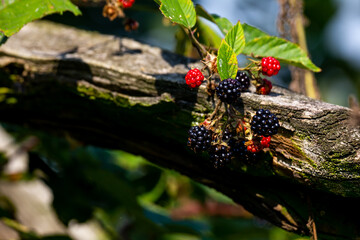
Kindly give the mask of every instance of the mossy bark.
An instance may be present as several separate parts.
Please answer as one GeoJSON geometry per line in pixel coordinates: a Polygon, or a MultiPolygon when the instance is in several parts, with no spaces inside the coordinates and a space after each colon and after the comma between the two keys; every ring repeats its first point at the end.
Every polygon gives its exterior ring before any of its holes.
{"type": "Polygon", "coordinates": [[[269,96],[257,95],[252,91],[244,93],[235,107],[241,112],[250,114],[261,108],[269,109],[279,117],[281,125],[279,133],[273,137],[270,151],[258,162],[248,163],[237,158],[229,168],[216,171],[206,165],[206,156],[196,156],[186,148],[187,132],[192,123],[202,121],[213,109],[216,101],[207,95],[205,85],[196,90],[191,90],[184,84],[184,77],[189,68],[202,65],[197,61],[182,57],[160,49],[125,38],[116,38],[45,22],[38,22],[27,25],[0,48],[1,85],[9,89],[0,103],[1,120],[51,131],[69,134],[83,142],[109,148],[116,148],[142,155],[159,165],[177,170],[200,182],[213,187],[232,198],[253,213],[287,230],[308,235],[312,228],[308,223],[314,220],[318,234],[323,239],[354,239],[360,236],[360,223],[357,219],[360,195],[360,128],[350,124],[352,111],[347,108],[317,101],[276,86],[269,96]]]}

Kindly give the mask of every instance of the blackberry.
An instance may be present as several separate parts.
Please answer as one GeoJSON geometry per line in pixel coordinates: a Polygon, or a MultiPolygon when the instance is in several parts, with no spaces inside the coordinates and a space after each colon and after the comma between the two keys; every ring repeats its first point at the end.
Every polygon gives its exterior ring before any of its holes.
{"type": "Polygon", "coordinates": [[[216,91],[217,95],[222,102],[225,102],[230,104],[234,102],[241,94],[241,86],[240,82],[234,79],[229,79],[222,80],[216,88],[216,91]]]}
{"type": "Polygon", "coordinates": [[[246,146],[245,145],[245,141],[241,140],[239,141],[230,141],[229,143],[231,151],[233,156],[239,158],[239,159],[248,161],[255,160],[257,159],[258,155],[257,153],[253,153],[248,151],[246,146]]]}
{"type": "Polygon", "coordinates": [[[204,75],[202,73],[199,69],[196,68],[194,69],[189,70],[185,77],[186,83],[190,88],[194,88],[199,87],[202,83],[204,79],[204,75]]]}
{"type": "Polygon", "coordinates": [[[268,95],[270,92],[272,88],[272,84],[269,80],[265,79],[263,79],[263,84],[258,86],[257,87],[256,92],[259,94],[264,95],[268,95]]]}
{"type": "Polygon", "coordinates": [[[207,129],[203,126],[193,126],[188,130],[189,136],[187,145],[195,152],[199,151],[203,151],[207,150],[210,146],[212,138],[212,131],[207,129]]]}
{"type": "Polygon", "coordinates": [[[215,168],[217,169],[222,168],[228,164],[230,163],[232,154],[229,148],[229,147],[222,145],[215,145],[211,151],[210,154],[210,159],[214,167],[215,168]]]}
{"type": "Polygon", "coordinates": [[[281,68],[280,64],[278,60],[272,57],[265,57],[267,58],[262,58],[261,63],[262,68],[261,70],[264,75],[271,76],[278,74],[278,73],[281,68]]]}
{"type": "Polygon", "coordinates": [[[240,82],[240,88],[242,92],[246,91],[246,89],[247,91],[250,85],[250,79],[246,73],[244,72],[239,71],[238,70],[237,75],[235,79],[239,82],[240,82]]]}
{"type": "Polygon", "coordinates": [[[268,110],[261,109],[257,111],[256,115],[254,115],[251,121],[251,130],[256,134],[265,136],[265,137],[273,135],[277,133],[279,127],[279,123],[277,117],[268,110]]]}
{"type": "Polygon", "coordinates": [[[231,130],[229,129],[231,128],[226,128],[223,133],[222,135],[222,139],[223,141],[227,141],[231,139],[233,136],[233,134],[231,130]]]}
{"type": "Polygon", "coordinates": [[[121,4],[123,8],[128,8],[132,7],[133,3],[134,5],[135,0],[118,0],[121,4]]]}

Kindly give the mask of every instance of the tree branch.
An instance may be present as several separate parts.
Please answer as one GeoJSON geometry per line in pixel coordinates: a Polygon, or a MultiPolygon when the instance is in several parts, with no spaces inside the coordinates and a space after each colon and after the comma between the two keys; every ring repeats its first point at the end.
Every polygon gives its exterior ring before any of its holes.
{"type": "Polygon", "coordinates": [[[0,84],[12,89],[13,93],[7,94],[5,100],[0,102],[1,120],[60,133],[67,132],[83,142],[109,148],[118,148],[147,157],[151,161],[162,166],[174,169],[222,192],[241,204],[249,211],[287,230],[303,234],[310,234],[311,230],[307,227],[309,216],[316,224],[318,238],[352,239],[360,234],[360,225],[356,213],[360,212],[358,201],[360,196],[360,127],[348,124],[352,113],[351,109],[314,100],[276,86],[269,96],[257,95],[252,92],[242,93],[242,100],[235,105],[237,109],[245,113],[253,113],[260,108],[269,109],[280,118],[281,127],[271,144],[271,154],[266,154],[260,161],[249,163],[237,158],[228,169],[216,171],[206,164],[206,159],[190,152],[186,147],[187,131],[193,121],[202,121],[215,108],[215,102],[207,96],[205,85],[198,90],[188,89],[183,78],[190,67],[200,66],[198,62],[125,38],[119,38],[83,31],[46,22],[38,22],[27,25],[0,48],[0,59],[1,75],[10,77],[11,81],[1,77],[0,84]]]}

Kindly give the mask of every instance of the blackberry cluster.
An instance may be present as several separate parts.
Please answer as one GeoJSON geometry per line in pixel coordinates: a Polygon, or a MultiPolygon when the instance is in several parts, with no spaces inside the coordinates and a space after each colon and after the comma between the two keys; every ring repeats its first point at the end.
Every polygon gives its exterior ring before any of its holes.
{"type": "Polygon", "coordinates": [[[213,164],[214,168],[219,169],[217,168],[222,168],[228,164],[229,164],[231,160],[232,154],[229,148],[229,147],[222,145],[215,145],[211,151],[210,154],[210,159],[213,164]]]}
{"type": "Polygon", "coordinates": [[[240,82],[240,88],[242,92],[246,91],[246,89],[247,91],[250,85],[250,79],[246,73],[244,72],[239,71],[238,70],[237,75],[235,79],[236,80],[239,82],[240,82]]]}
{"type": "Polygon", "coordinates": [[[273,135],[277,133],[279,127],[279,123],[277,117],[268,110],[261,109],[256,112],[257,113],[253,117],[250,124],[251,124],[251,130],[256,134],[265,136],[265,137],[273,135]]]}
{"type": "Polygon", "coordinates": [[[189,130],[188,146],[194,151],[196,152],[200,151],[204,151],[210,148],[211,143],[212,139],[212,131],[207,129],[203,126],[194,126],[189,129],[189,130]]]}
{"type": "Polygon", "coordinates": [[[230,104],[234,102],[241,94],[241,86],[240,82],[234,79],[229,79],[222,80],[216,88],[216,93],[219,98],[222,102],[225,102],[230,104]]]}
{"type": "Polygon", "coordinates": [[[258,155],[257,153],[253,153],[248,151],[246,146],[245,145],[245,141],[241,140],[242,141],[230,141],[229,144],[232,151],[232,155],[240,159],[248,161],[252,161],[257,159],[258,155]]]}

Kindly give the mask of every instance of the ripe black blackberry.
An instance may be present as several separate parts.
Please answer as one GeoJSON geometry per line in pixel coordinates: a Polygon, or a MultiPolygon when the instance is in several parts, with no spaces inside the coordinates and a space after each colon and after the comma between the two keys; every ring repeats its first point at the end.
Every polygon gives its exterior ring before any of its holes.
{"type": "Polygon", "coordinates": [[[251,124],[251,130],[256,134],[265,136],[265,137],[273,135],[277,133],[279,127],[279,123],[277,117],[268,110],[261,109],[256,112],[257,113],[253,117],[250,124],[251,124]]]}
{"type": "Polygon", "coordinates": [[[212,131],[207,129],[203,126],[194,126],[189,129],[188,133],[189,133],[188,143],[187,144],[194,152],[203,151],[208,150],[206,149],[210,148],[212,137],[212,131]]]}
{"type": "Polygon", "coordinates": [[[246,91],[246,89],[247,91],[250,85],[250,79],[246,73],[244,72],[239,71],[238,70],[237,75],[235,79],[236,80],[239,82],[240,82],[240,88],[242,92],[246,91]]]}
{"type": "Polygon", "coordinates": [[[232,154],[229,147],[222,145],[214,145],[210,152],[210,159],[214,167],[215,168],[217,169],[222,168],[228,164],[230,163],[232,154]]]}
{"type": "Polygon", "coordinates": [[[241,94],[241,86],[240,82],[234,79],[229,78],[222,81],[219,84],[216,88],[216,93],[219,98],[222,102],[225,102],[230,104],[234,102],[241,94]]]}
{"type": "Polygon", "coordinates": [[[233,156],[240,159],[241,160],[252,161],[257,159],[258,155],[258,153],[253,153],[248,151],[246,146],[245,145],[245,141],[241,140],[239,140],[237,141],[233,140],[229,142],[229,145],[233,156]]]}
{"type": "Polygon", "coordinates": [[[233,134],[230,128],[228,126],[223,132],[222,136],[222,140],[225,141],[229,141],[233,136],[233,134]]]}

